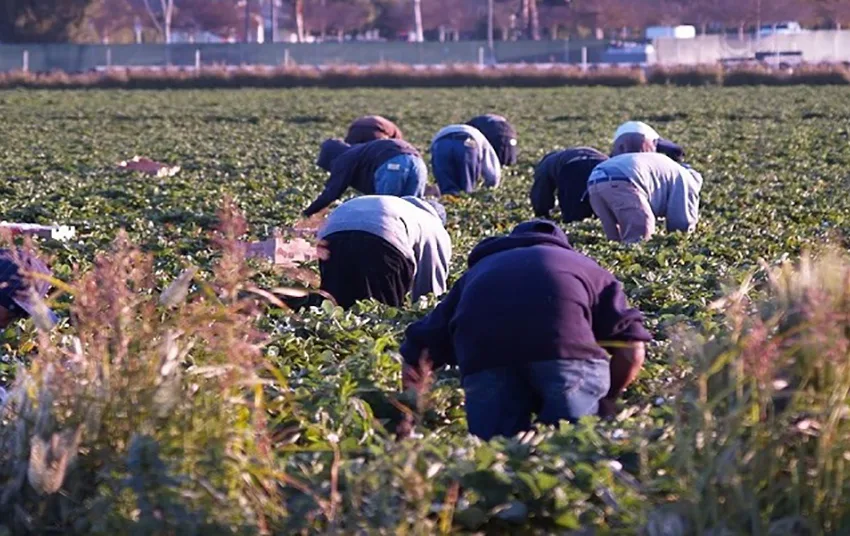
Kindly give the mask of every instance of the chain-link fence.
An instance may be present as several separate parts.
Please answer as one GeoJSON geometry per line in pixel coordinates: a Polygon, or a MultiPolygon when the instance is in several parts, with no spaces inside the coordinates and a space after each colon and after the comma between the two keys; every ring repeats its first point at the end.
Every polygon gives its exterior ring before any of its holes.
{"type": "MultiPolygon", "coordinates": [[[[338,65],[372,65],[389,62],[413,65],[481,64],[558,63],[583,64],[612,63],[606,41],[529,41],[495,42],[492,52],[484,41],[412,43],[388,42],[357,42],[306,44],[234,44],[110,45],[39,44],[27,45],[0,45],[0,71],[28,70],[35,72],[61,71],[82,72],[113,67],[178,67],[259,65],[264,66],[297,65],[319,66],[338,65]]],[[[691,65],[754,60],[785,63],[850,62],[850,30],[840,31],[815,31],[793,34],[738,38],[719,35],[700,36],[693,39],[660,38],[654,42],[654,54],[631,61],[624,55],[622,61],[634,63],[656,63],[664,65],[691,65]]]]}
{"type": "Polygon", "coordinates": [[[310,44],[180,44],[164,45],[0,45],[0,71],[25,70],[40,72],[59,70],[69,72],[81,72],[110,67],[162,67],[166,66],[187,67],[219,65],[233,66],[246,65],[327,65],[344,64],[371,65],[388,62],[415,65],[439,65],[465,63],[591,63],[600,61],[607,45],[604,41],[577,42],[573,41],[536,41],[495,42],[492,52],[485,42],[465,41],[438,43],[357,42],[310,44]]]}

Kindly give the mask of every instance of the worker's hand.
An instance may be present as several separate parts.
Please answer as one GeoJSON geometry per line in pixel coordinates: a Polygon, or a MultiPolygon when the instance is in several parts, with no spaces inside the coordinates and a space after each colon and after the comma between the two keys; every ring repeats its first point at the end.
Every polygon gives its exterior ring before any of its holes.
{"type": "Polygon", "coordinates": [[[429,184],[425,186],[425,191],[424,193],[425,197],[440,197],[440,190],[438,186],[433,184],[429,184]]]}
{"type": "MultiPolygon", "coordinates": [[[[423,378],[419,368],[412,366],[405,362],[402,366],[402,386],[403,390],[416,387],[422,383],[423,378]]],[[[419,366],[424,363],[430,363],[430,351],[426,348],[421,351],[419,361],[418,360],[419,366]]]]}
{"type": "Polygon", "coordinates": [[[617,412],[617,407],[615,399],[607,398],[602,398],[599,402],[599,409],[598,414],[600,418],[608,420],[613,419],[617,412]]]}
{"type": "Polygon", "coordinates": [[[325,261],[330,260],[330,251],[328,247],[328,242],[325,240],[320,240],[316,247],[317,256],[320,260],[325,261]]]}
{"type": "Polygon", "coordinates": [[[402,364],[402,390],[406,391],[417,383],[419,378],[419,374],[417,370],[413,367],[406,363],[402,364]]]}

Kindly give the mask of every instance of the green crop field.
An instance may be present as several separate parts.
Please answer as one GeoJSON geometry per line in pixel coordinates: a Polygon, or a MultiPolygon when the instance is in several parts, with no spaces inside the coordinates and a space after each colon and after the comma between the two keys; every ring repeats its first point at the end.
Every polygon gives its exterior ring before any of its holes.
{"type": "MultiPolygon", "coordinates": [[[[820,460],[850,460],[840,441],[826,455],[816,430],[802,438],[773,439],[772,432],[803,417],[752,417],[753,405],[729,409],[746,391],[731,389],[711,399],[709,382],[699,381],[700,337],[680,335],[685,327],[706,337],[729,338],[727,316],[712,305],[765,263],[771,266],[832,243],[845,247],[850,224],[850,89],[840,87],[738,88],[655,88],[423,90],[0,91],[0,212],[3,220],[75,225],[79,234],[71,244],[42,244],[60,280],[75,283],[125,228],[131,242],[155,256],[150,285],[133,291],[156,295],[188,266],[198,266],[206,279],[219,255],[209,236],[224,198],[231,197],[247,219],[249,238],[265,239],[274,227],[292,225],[323,186],[326,174],[313,164],[319,142],[343,134],[352,118],[369,112],[387,115],[423,152],[439,127],[490,111],[506,115],[519,129],[520,163],[507,171],[503,186],[448,203],[448,228],[454,242],[453,280],[464,272],[466,255],[477,242],[532,217],[528,196],[535,162],[551,149],[588,144],[607,151],[615,127],[626,119],[641,119],[687,149],[687,161],[705,176],[700,225],[693,235],[660,233],[643,246],[608,243],[597,220],[564,227],[576,249],[597,259],[624,282],[631,300],[645,312],[655,337],[643,376],[628,393],[618,420],[539,431],[533,438],[495,440],[488,444],[467,437],[456,373],[440,371],[429,394],[400,393],[400,367],[394,358],[405,325],[432,307],[434,300],[397,310],[366,303],[347,313],[327,307],[295,315],[269,305],[254,323],[265,337],[260,387],[237,386],[256,410],[261,396],[265,442],[230,438],[222,423],[242,422],[235,414],[211,409],[217,397],[193,399],[199,379],[187,376],[180,385],[184,422],[141,420],[119,440],[109,441],[109,426],[83,432],[80,455],[66,476],[65,492],[42,497],[15,480],[28,451],[17,442],[16,457],[0,453],[0,534],[60,531],[109,534],[138,529],[140,534],[293,532],[415,534],[476,530],[492,533],[547,533],[582,529],[635,534],[647,523],[651,534],[764,533],[781,522],[777,534],[837,533],[850,528],[850,508],[839,499],[850,490],[850,469],[820,460]],[[136,154],[182,166],[178,176],[160,179],[118,171],[115,164],[136,154]],[[409,405],[414,418],[414,435],[397,441],[394,430],[409,405]],[[272,454],[257,470],[252,448],[272,454]],[[682,400],[692,388],[703,405],[686,406],[682,400]],[[815,532],[790,532],[809,523],[815,532]]],[[[7,329],[0,381],[8,390],[29,366],[36,382],[47,382],[31,343],[37,339],[30,325],[7,329]]],[[[301,284],[260,265],[252,278],[260,288],[301,284]]],[[[187,350],[183,365],[188,372],[205,365],[204,352],[187,350]]],[[[60,296],[58,309],[66,310],[81,297],[60,296]]],[[[846,424],[831,436],[850,438],[846,424]]],[[[162,332],[135,333],[155,340],[162,332]]]]}

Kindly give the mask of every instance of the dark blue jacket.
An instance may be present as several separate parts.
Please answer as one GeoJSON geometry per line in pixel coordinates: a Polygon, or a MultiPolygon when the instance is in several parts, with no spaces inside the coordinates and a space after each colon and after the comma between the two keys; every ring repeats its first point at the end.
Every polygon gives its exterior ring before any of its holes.
{"type": "Polygon", "coordinates": [[[536,217],[548,217],[555,204],[556,191],[562,219],[566,223],[578,221],[594,216],[587,194],[587,181],[593,169],[600,163],[607,160],[607,156],[594,148],[586,147],[578,147],[550,153],[543,158],[535,169],[534,181],[531,192],[531,203],[536,217]]]}
{"type": "Polygon", "coordinates": [[[608,341],[647,341],[652,338],[643,326],[643,317],[639,311],[629,307],[621,285],[613,275],[589,258],[573,250],[562,230],[551,221],[536,220],[520,224],[509,236],[484,239],[469,256],[469,269],[457,282],[443,301],[426,317],[408,327],[401,352],[408,365],[417,365],[423,350],[428,349],[433,366],[458,365],[462,374],[470,374],[491,368],[522,365],[529,362],[562,359],[608,359],[608,354],[598,343],[608,341]]]}
{"type": "Polygon", "coordinates": [[[504,117],[493,114],[487,114],[472,118],[467,124],[479,130],[491,144],[497,155],[502,166],[510,166],[516,164],[517,158],[517,133],[515,128],[504,117]]]}
{"type": "Polygon", "coordinates": [[[369,195],[375,193],[374,175],[379,168],[390,159],[405,154],[420,157],[416,148],[404,140],[392,139],[383,139],[352,146],[342,152],[340,144],[326,147],[329,142],[324,143],[317,164],[330,171],[331,175],[319,197],[303,212],[308,217],[320,211],[342,196],[348,187],[352,187],[363,194],[369,195]],[[325,154],[330,152],[333,158],[325,154]]]}

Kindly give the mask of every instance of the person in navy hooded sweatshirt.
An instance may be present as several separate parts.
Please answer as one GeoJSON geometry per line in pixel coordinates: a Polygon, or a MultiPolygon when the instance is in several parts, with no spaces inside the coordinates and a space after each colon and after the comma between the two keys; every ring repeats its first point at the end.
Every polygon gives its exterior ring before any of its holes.
{"type": "Polygon", "coordinates": [[[645,342],[651,340],[639,311],[629,307],[622,285],[614,276],[591,259],[573,250],[565,234],[555,223],[537,219],[518,225],[509,236],[487,238],[472,250],[468,260],[469,269],[430,314],[407,328],[401,351],[404,361],[403,374],[405,387],[414,382],[423,359],[435,367],[457,365],[461,371],[469,431],[485,440],[498,435],[511,436],[530,427],[533,413],[541,423],[554,424],[561,420],[574,421],[586,415],[613,415],[615,401],[636,378],[644,361],[645,342]]]}
{"type": "Polygon", "coordinates": [[[417,149],[408,142],[398,139],[380,139],[352,146],[338,139],[329,139],[322,143],[317,161],[318,166],[330,172],[330,176],[320,196],[303,213],[308,217],[319,212],[341,197],[350,186],[364,194],[423,197],[427,186],[428,170],[417,149]]]}
{"type": "Polygon", "coordinates": [[[534,214],[538,217],[548,217],[555,205],[556,195],[563,222],[568,223],[579,221],[592,217],[594,214],[587,195],[587,181],[593,169],[600,163],[608,159],[606,155],[592,147],[576,147],[549,153],[542,158],[535,169],[534,180],[530,195],[534,214]]]}
{"type": "Polygon", "coordinates": [[[487,139],[497,154],[500,164],[505,167],[515,165],[517,161],[518,145],[516,128],[504,117],[494,114],[485,114],[473,118],[466,124],[479,130],[487,139]]]}

